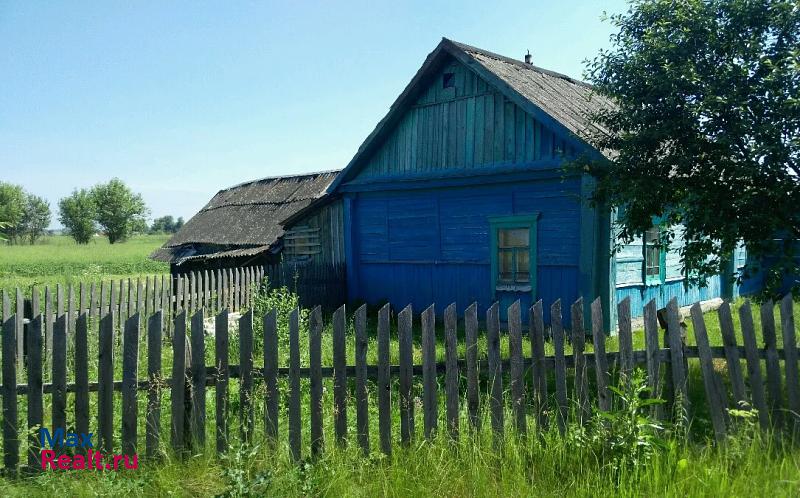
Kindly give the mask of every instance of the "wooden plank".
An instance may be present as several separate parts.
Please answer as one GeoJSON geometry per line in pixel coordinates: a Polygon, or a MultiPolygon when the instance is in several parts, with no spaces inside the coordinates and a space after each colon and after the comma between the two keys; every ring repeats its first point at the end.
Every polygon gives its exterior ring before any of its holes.
{"type": "Polygon", "coordinates": [[[239,322],[240,360],[240,414],[242,438],[247,444],[251,442],[254,429],[253,381],[253,312],[251,310],[241,315],[239,322]]]}
{"type": "Polygon", "coordinates": [[[196,272],[189,272],[188,279],[188,291],[185,296],[186,296],[186,308],[187,312],[191,315],[195,312],[197,308],[196,303],[196,272]]]}
{"type": "Polygon", "coordinates": [[[740,357],[729,303],[724,301],[718,311],[721,332],[723,344],[725,351],[729,377],[734,400],[737,408],[743,408],[747,401],[744,382],[742,374],[740,357]]]}
{"type": "Polygon", "coordinates": [[[407,445],[414,439],[414,407],[413,384],[413,341],[412,322],[413,312],[412,305],[408,304],[398,315],[399,366],[399,386],[401,442],[407,445]]]}
{"type": "Polygon", "coordinates": [[[593,302],[591,306],[592,318],[592,331],[594,347],[595,369],[598,394],[598,405],[600,410],[605,411],[611,410],[611,397],[609,389],[609,370],[605,347],[605,343],[606,337],[603,326],[603,313],[601,300],[598,296],[593,302]]]}
{"type": "Polygon", "coordinates": [[[574,395],[578,405],[577,415],[579,424],[587,422],[591,414],[591,409],[588,398],[588,378],[585,351],[585,345],[586,335],[584,327],[583,310],[583,299],[581,296],[571,307],[573,357],[575,373],[574,395]]]}
{"type": "Polygon", "coordinates": [[[206,420],[206,382],[205,349],[204,312],[201,306],[191,318],[191,368],[192,396],[191,429],[195,451],[203,451],[205,444],[206,420]]]}
{"type": "MultiPolygon", "coordinates": [[[[378,365],[377,388],[379,428],[379,434],[382,452],[387,455],[391,455],[391,416],[390,409],[391,403],[390,380],[390,353],[389,349],[390,343],[390,305],[386,304],[379,310],[378,319],[377,341],[378,365]]],[[[432,327],[432,319],[433,309],[429,307],[430,315],[429,319],[432,327]]]]}
{"type": "Polygon", "coordinates": [[[125,336],[122,363],[122,415],[121,426],[122,454],[132,455],[137,453],[138,401],[137,403],[139,342],[140,312],[136,311],[126,322],[124,332],[125,336]]]}
{"type": "Polygon", "coordinates": [[[478,325],[478,320],[477,303],[473,302],[465,311],[464,315],[465,329],[465,345],[466,349],[465,353],[467,384],[467,406],[469,419],[473,428],[480,429],[480,416],[479,412],[480,406],[479,394],[478,347],[477,343],[478,325]]]}
{"type": "Polygon", "coordinates": [[[347,433],[347,368],[345,335],[346,325],[346,310],[344,304],[336,310],[333,316],[333,373],[334,407],[334,422],[335,432],[338,442],[343,445],[346,441],[347,433]]]}
{"type": "Polygon", "coordinates": [[[78,433],[88,434],[89,430],[90,414],[89,382],[88,359],[88,313],[84,312],[78,316],[74,333],[75,355],[74,359],[75,377],[75,428],[78,433]]]}
{"type": "Polygon", "coordinates": [[[446,401],[446,415],[447,427],[451,437],[457,440],[459,433],[459,400],[460,402],[459,383],[458,350],[456,304],[452,303],[445,310],[444,316],[446,356],[446,377],[445,381],[446,401]]]}
{"type": "MultiPolygon", "coordinates": [[[[228,310],[223,310],[215,316],[215,364],[216,368],[215,391],[216,447],[218,453],[224,453],[228,450],[229,432],[228,418],[229,408],[229,315],[228,310]]],[[[266,344],[267,330],[265,326],[265,342],[266,344]]]]}
{"type": "Polygon", "coordinates": [[[145,304],[145,297],[144,290],[141,278],[137,278],[136,282],[137,286],[136,291],[137,295],[136,306],[134,311],[138,313],[146,313],[145,304]]]}
{"type": "MultiPolygon", "coordinates": [[[[797,350],[794,320],[792,305],[793,305],[792,295],[789,292],[782,300],[780,304],[781,327],[783,336],[785,365],[785,373],[787,397],[787,409],[796,414],[800,414],[800,380],[798,377],[798,354],[797,350]]],[[[796,415],[793,432],[796,433],[800,430],[800,420],[796,415]]]]}
{"type": "Polygon", "coordinates": [[[203,270],[203,300],[202,302],[203,308],[209,310],[209,312],[213,313],[213,308],[211,304],[211,289],[210,276],[208,270],[203,270]]]}
{"type": "Polygon", "coordinates": [[[716,441],[719,445],[724,442],[726,434],[725,405],[723,398],[724,394],[719,391],[718,386],[720,385],[716,378],[712,357],[701,307],[699,303],[695,303],[691,309],[691,313],[696,341],[700,358],[700,362],[707,399],[716,441]]]}
{"type": "MultiPolygon", "coordinates": [[[[660,361],[658,356],[660,348],[659,339],[659,331],[657,317],[657,307],[655,299],[651,299],[643,309],[644,321],[645,342],[646,354],[646,361],[648,377],[648,386],[651,399],[660,399],[661,395],[660,368],[660,361]]],[[[658,420],[663,419],[663,407],[661,403],[653,405],[652,414],[658,420]]]]}
{"type": "Polygon", "coordinates": [[[490,416],[496,443],[502,440],[504,429],[504,419],[502,365],[501,361],[500,352],[499,307],[499,303],[495,302],[488,309],[486,315],[486,333],[488,364],[490,416]]]}
{"type": "MultiPolygon", "coordinates": [[[[17,356],[18,369],[22,370],[24,367],[24,354],[25,346],[24,323],[23,319],[16,320],[17,356]]],[[[24,297],[20,288],[16,288],[16,301],[15,306],[16,310],[15,312],[18,317],[24,317],[24,297]]]]}
{"type": "Polygon", "coordinates": [[[435,348],[436,344],[435,329],[435,310],[433,304],[423,312],[421,317],[422,335],[423,390],[423,413],[424,431],[425,437],[429,439],[433,437],[438,425],[438,388],[436,376],[436,355],[435,348]]]}
{"type": "Polygon", "coordinates": [[[322,325],[321,309],[318,305],[312,311],[309,318],[309,342],[310,394],[310,420],[311,450],[312,456],[319,456],[323,448],[322,407],[322,383],[321,360],[321,347],[322,325]]]}
{"type": "Polygon", "coordinates": [[[10,472],[15,471],[19,463],[19,449],[20,445],[18,427],[18,401],[16,392],[17,378],[16,347],[16,322],[19,315],[12,315],[9,297],[7,293],[3,290],[3,316],[2,339],[2,385],[3,399],[2,403],[3,419],[3,442],[4,464],[5,469],[10,472]]]}
{"type": "MultiPolygon", "coordinates": [[[[66,427],[67,387],[67,338],[68,316],[62,315],[56,319],[53,331],[53,346],[52,369],[51,377],[53,385],[52,402],[52,419],[53,427],[66,427]]],[[[29,344],[28,351],[30,363],[31,352],[38,353],[38,349],[32,346],[34,344],[29,336],[29,344]]]]}
{"type": "Polygon", "coordinates": [[[186,350],[186,311],[181,309],[174,318],[173,332],[172,336],[173,356],[171,391],[171,445],[174,450],[179,453],[185,449],[185,405],[186,365],[187,361],[186,350]]]}
{"type": "Polygon", "coordinates": [[[264,342],[264,374],[266,390],[265,403],[265,429],[267,437],[274,443],[277,442],[278,434],[279,400],[279,394],[277,382],[278,368],[278,350],[277,317],[276,311],[272,308],[263,318],[264,342]]]}
{"type": "Polygon", "coordinates": [[[145,317],[149,316],[153,311],[152,300],[153,292],[152,281],[149,275],[145,277],[143,292],[140,292],[140,298],[143,302],[143,305],[140,311],[141,314],[145,317]]]}
{"type": "Polygon", "coordinates": [[[531,308],[529,312],[529,318],[530,338],[532,353],[532,371],[534,395],[534,411],[537,422],[537,427],[541,434],[548,426],[547,415],[548,388],[547,383],[547,372],[545,359],[543,305],[542,300],[538,300],[531,308]]]}
{"type": "MultiPolygon", "coordinates": [[[[43,390],[41,354],[42,346],[42,332],[43,318],[39,314],[31,321],[27,336],[27,381],[28,387],[27,400],[27,416],[29,436],[28,453],[28,464],[31,469],[39,467],[41,446],[39,442],[39,429],[43,423],[43,390]]],[[[62,324],[54,334],[54,338],[59,335],[65,338],[66,328],[63,315],[58,322],[62,324]]],[[[66,416],[64,412],[62,424],[60,427],[65,427],[66,416]]],[[[66,351],[66,341],[60,351],[66,351]]],[[[53,411],[55,416],[56,409],[54,401],[53,411]]],[[[54,355],[54,366],[58,355],[54,355]]],[[[63,380],[65,383],[66,375],[64,372],[63,380]]],[[[63,405],[61,411],[65,411],[63,405]]],[[[66,370],[64,361],[64,371],[66,370]]]]}
{"type": "Polygon", "coordinates": [[[301,431],[302,427],[301,420],[300,402],[301,396],[300,387],[300,371],[299,332],[299,310],[295,309],[290,313],[289,320],[289,340],[290,366],[289,377],[289,404],[288,408],[289,422],[289,443],[291,454],[294,460],[299,461],[301,457],[301,431]]]}
{"type": "Polygon", "coordinates": [[[68,288],[67,315],[68,316],[66,332],[67,337],[71,334],[75,327],[75,320],[77,315],[76,310],[76,302],[75,291],[73,285],[69,283],[68,288]]]}
{"type": "Polygon", "coordinates": [[[113,446],[113,377],[114,335],[116,311],[112,310],[100,320],[98,359],[98,412],[99,448],[106,453],[111,453],[113,446]]]}
{"type": "Polygon", "coordinates": [[[631,320],[630,298],[627,297],[618,304],[618,311],[617,315],[620,365],[620,373],[625,383],[629,383],[634,368],[631,320]]]}
{"type": "Polygon", "coordinates": [[[681,402],[681,408],[680,417],[688,416],[689,402],[687,388],[687,374],[685,369],[684,350],[684,346],[681,331],[678,307],[676,298],[672,298],[667,305],[667,332],[670,355],[670,363],[672,374],[672,383],[676,400],[681,402]]]}
{"type": "Polygon", "coordinates": [[[51,292],[48,285],[45,289],[45,305],[44,312],[45,326],[44,349],[44,365],[46,374],[49,374],[47,367],[51,365],[52,351],[52,331],[54,324],[54,311],[51,292]]]}
{"type": "MultiPolygon", "coordinates": [[[[366,330],[366,305],[362,305],[356,311],[354,316],[355,338],[356,395],[356,403],[357,429],[359,445],[362,449],[365,455],[369,455],[370,450],[369,435],[369,413],[367,383],[367,366],[368,338],[366,330]]],[[[400,408],[401,418],[401,431],[402,433],[403,418],[402,381],[403,377],[401,360],[401,372],[400,376],[401,382],[401,404],[400,408]]],[[[399,340],[401,344],[404,338],[399,333],[399,340]]],[[[344,305],[341,309],[344,320],[344,305]]]]}
{"type": "Polygon", "coordinates": [[[163,320],[164,310],[158,310],[148,318],[147,352],[148,360],[148,379],[151,383],[148,387],[148,396],[146,412],[146,454],[149,458],[153,458],[159,453],[160,439],[161,401],[161,392],[163,380],[161,369],[163,320]]]}
{"type": "Polygon", "coordinates": [[[773,425],[776,429],[781,426],[782,418],[783,395],[781,377],[781,371],[777,346],[776,333],[773,308],[775,304],[770,300],[762,304],[760,310],[760,314],[766,359],[767,390],[769,395],[769,406],[773,425]]]}
{"type": "Polygon", "coordinates": [[[511,399],[515,425],[518,433],[524,435],[527,430],[527,426],[526,405],[524,393],[525,389],[524,378],[524,368],[522,348],[522,338],[521,305],[518,299],[507,309],[509,340],[510,366],[509,368],[511,399]]]}
{"type": "Polygon", "coordinates": [[[551,306],[551,328],[554,351],[554,364],[555,384],[556,400],[558,408],[557,413],[557,422],[560,433],[564,434],[566,430],[567,412],[568,408],[567,401],[566,372],[566,365],[564,349],[564,332],[562,323],[561,302],[559,298],[551,306]]]}
{"type": "Polygon", "coordinates": [[[89,293],[89,299],[88,303],[89,307],[88,312],[88,319],[92,320],[98,311],[98,296],[97,294],[98,288],[95,282],[92,282],[90,286],[89,293]]]}
{"type": "Polygon", "coordinates": [[[745,351],[750,389],[752,401],[752,405],[758,412],[759,423],[762,430],[769,430],[769,414],[767,409],[760,361],[750,301],[746,300],[743,305],[739,308],[739,313],[745,351]]]}

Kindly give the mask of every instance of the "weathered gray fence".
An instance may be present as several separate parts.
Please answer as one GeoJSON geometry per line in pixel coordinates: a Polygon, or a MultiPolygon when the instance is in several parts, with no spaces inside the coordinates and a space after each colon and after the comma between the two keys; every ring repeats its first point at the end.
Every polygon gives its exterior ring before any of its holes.
{"type": "MultiPolygon", "coordinates": [[[[205,365],[205,310],[178,307],[173,320],[173,335],[164,343],[164,310],[157,309],[148,317],[136,311],[121,321],[118,308],[102,308],[101,319],[89,322],[91,307],[80,306],[74,327],[69,314],[62,311],[53,323],[39,310],[27,328],[24,362],[26,383],[18,384],[21,367],[18,357],[20,315],[11,309],[9,295],[3,294],[2,367],[3,448],[5,466],[15,470],[19,464],[20,435],[25,433],[18,420],[20,397],[27,406],[27,430],[43,424],[44,396],[50,395],[53,425],[67,423],[66,393],[74,393],[74,417],[76,430],[89,432],[90,417],[97,416],[100,447],[107,452],[119,447],[130,453],[140,450],[139,426],[143,424],[145,454],[157,455],[162,437],[160,419],[163,409],[169,410],[171,447],[178,451],[203,445],[207,425],[205,403],[208,388],[216,390],[216,449],[225,452],[231,436],[252,442],[257,424],[263,424],[266,439],[279,438],[279,379],[288,379],[288,443],[293,458],[303,457],[302,425],[310,424],[310,451],[316,455],[324,449],[322,379],[333,378],[334,432],[340,443],[354,436],[365,453],[371,452],[369,431],[377,426],[381,451],[389,455],[398,437],[392,431],[392,414],[400,413],[400,443],[415,439],[415,397],[421,398],[423,435],[431,438],[437,431],[443,413],[444,429],[454,438],[459,438],[462,405],[466,410],[466,424],[479,425],[483,405],[488,407],[493,432],[500,438],[508,426],[519,432],[542,430],[553,422],[561,432],[568,431],[571,412],[584,422],[591,409],[611,410],[614,402],[608,387],[614,375],[624,380],[636,365],[645,366],[653,392],[681,405],[684,410],[657,410],[656,417],[672,413],[693,414],[687,391],[687,360],[699,360],[715,436],[722,441],[730,424],[727,409],[745,404],[757,409],[762,429],[797,423],[800,404],[797,346],[791,295],[779,303],[783,348],[778,348],[772,302],[760,306],[761,337],[757,337],[750,302],[739,308],[743,345],[738,345],[728,303],[719,310],[724,346],[710,347],[699,303],[690,309],[697,345],[688,347],[682,339],[679,310],[674,298],[666,307],[667,331],[662,345],[653,300],[644,307],[645,350],[633,350],[629,300],[619,303],[619,351],[605,352],[601,301],[591,303],[591,325],[583,326],[583,300],[569,306],[574,326],[569,334],[562,327],[562,302],[551,304],[551,325],[545,329],[541,300],[524,312],[517,301],[508,310],[507,330],[502,330],[497,302],[485,312],[485,327],[479,328],[477,305],[470,305],[463,314],[464,355],[459,354],[460,336],[455,304],[445,308],[443,328],[437,328],[434,305],[420,313],[422,364],[413,364],[413,311],[409,305],[394,317],[388,304],[377,311],[376,362],[368,365],[367,307],[361,306],[353,313],[353,334],[348,334],[344,305],[332,315],[332,365],[322,365],[323,314],[319,306],[310,311],[307,327],[308,359],[300,359],[301,319],[297,309],[288,316],[288,366],[279,366],[279,331],[275,310],[256,318],[250,310],[238,318],[238,364],[229,363],[229,311],[224,310],[214,316],[214,365],[205,365]],[[238,379],[240,434],[232,435],[228,428],[230,379],[238,379]],[[310,379],[310,418],[301,417],[301,377],[310,379]],[[88,340],[98,341],[97,381],[90,381],[88,340]],[[163,379],[161,362],[163,346],[172,349],[171,379],[163,379]],[[715,358],[725,359],[732,398],[712,363],[715,358]],[[52,355],[43,357],[42,339],[46,323],[52,323],[52,355]],[[378,422],[370,421],[368,383],[375,383],[378,422]],[[390,364],[392,322],[396,319],[399,364],[390,364]],[[121,379],[115,378],[115,336],[121,329],[121,379]],[[140,340],[146,341],[147,377],[138,377],[140,340]],[[68,350],[73,356],[75,382],[67,382],[66,367],[68,350]],[[145,391],[147,397],[143,423],[138,412],[138,396],[145,391]],[[254,365],[254,344],[263,344],[263,364],[254,365]],[[356,434],[349,434],[347,420],[355,404],[356,434]],[[263,323],[263,342],[254,339],[254,320],[263,323]],[[264,403],[264,419],[255,421],[253,404],[264,403]],[[161,407],[162,389],[170,389],[171,406],[161,407]],[[121,391],[121,414],[114,413],[114,391],[121,391]],[[114,420],[121,420],[121,441],[114,441],[114,420]],[[508,334],[508,357],[501,355],[501,338],[508,334]],[[355,347],[355,365],[347,365],[347,349],[355,347]],[[482,332],[486,334],[485,355],[477,348],[482,332]],[[97,393],[96,413],[90,413],[90,395],[97,393]],[[263,398],[255,395],[254,384],[264,382],[263,398]],[[552,341],[554,356],[545,355],[545,340],[552,341]],[[509,404],[514,418],[507,424],[503,418],[509,404]],[[572,355],[564,354],[567,337],[572,339],[572,355]],[[585,338],[591,337],[595,351],[585,351],[585,338]],[[443,343],[445,362],[437,362],[437,352],[443,343]],[[523,330],[522,312],[528,313],[527,330],[523,330]],[[43,373],[50,369],[50,382],[43,382],[43,373]],[[438,406],[443,385],[444,411],[438,406]],[[96,331],[89,332],[88,323],[97,323],[96,331]],[[489,403],[479,402],[482,391],[489,403]],[[530,357],[523,354],[529,344],[530,357]]],[[[36,468],[38,444],[34,437],[29,444],[28,463],[36,468]]]]}

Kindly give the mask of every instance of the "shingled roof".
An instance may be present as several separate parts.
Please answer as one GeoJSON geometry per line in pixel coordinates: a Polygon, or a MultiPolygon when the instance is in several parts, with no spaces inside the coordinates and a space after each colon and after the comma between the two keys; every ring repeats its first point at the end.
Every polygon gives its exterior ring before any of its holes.
{"type": "Polygon", "coordinates": [[[250,256],[269,250],[277,243],[284,232],[281,222],[302,210],[323,196],[327,188],[339,172],[337,170],[300,175],[266,178],[240,184],[220,191],[167,242],[151,255],[152,259],[173,263],[180,263],[191,259],[250,256]]]}
{"type": "MultiPolygon", "coordinates": [[[[407,108],[413,105],[420,91],[424,90],[429,78],[435,74],[439,66],[452,57],[470,68],[508,98],[555,131],[562,131],[566,139],[581,150],[594,150],[587,142],[587,137],[603,130],[590,120],[589,116],[594,112],[614,105],[610,100],[594,92],[591,85],[562,74],[468,45],[443,38],[392,105],[389,111],[359,148],[355,155],[328,190],[333,192],[340,185],[354,177],[362,157],[368,156],[372,149],[380,144],[381,139],[399,120],[407,108]]],[[[612,155],[607,151],[594,151],[599,154],[612,155]]]]}

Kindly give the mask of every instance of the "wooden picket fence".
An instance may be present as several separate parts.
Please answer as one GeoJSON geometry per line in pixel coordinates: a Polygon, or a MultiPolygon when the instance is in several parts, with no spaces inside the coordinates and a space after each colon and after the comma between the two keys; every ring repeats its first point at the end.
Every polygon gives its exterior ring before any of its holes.
{"type": "Polygon", "coordinates": [[[214,316],[214,365],[205,365],[206,311],[176,310],[171,338],[165,339],[163,308],[146,317],[138,311],[117,325],[118,310],[105,308],[94,334],[90,334],[89,310],[81,307],[74,329],[69,325],[70,314],[61,314],[54,321],[52,358],[42,357],[42,336],[47,319],[38,313],[27,327],[25,361],[26,384],[18,384],[18,315],[11,312],[7,295],[3,298],[2,365],[3,449],[5,468],[16,469],[20,462],[19,396],[27,402],[28,465],[39,467],[38,435],[33,429],[43,425],[44,396],[50,395],[53,428],[67,424],[67,393],[74,393],[74,431],[89,433],[91,417],[96,416],[100,450],[107,453],[119,448],[128,455],[141,450],[139,426],[143,427],[145,454],[155,458],[161,449],[162,390],[170,390],[170,446],[177,451],[205,449],[207,389],[215,390],[216,450],[224,453],[231,439],[229,405],[230,380],[238,378],[240,439],[253,443],[256,423],[263,424],[266,440],[279,440],[279,403],[288,405],[288,446],[294,459],[303,457],[302,425],[310,424],[310,452],[316,454],[323,450],[323,379],[332,377],[335,440],[343,442],[349,438],[347,420],[355,403],[356,440],[365,453],[370,453],[370,383],[376,394],[380,451],[390,455],[397,436],[392,433],[392,414],[399,414],[401,444],[407,444],[415,438],[415,398],[421,397],[423,433],[427,439],[440,431],[440,399],[444,399],[443,428],[452,438],[459,438],[462,408],[469,426],[479,425],[485,400],[493,432],[501,440],[507,427],[521,433],[554,425],[563,433],[569,430],[571,412],[584,422],[593,410],[610,411],[615,401],[609,388],[614,375],[626,380],[636,365],[645,366],[652,394],[677,405],[673,411],[657,404],[654,415],[661,418],[694,412],[687,394],[687,359],[699,359],[708,407],[717,441],[723,441],[729,424],[727,408],[747,406],[756,408],[761,429],[796,425],[800,411],[800,388],[792,297],[787,295],[780,303],[783,348],[778,350],[772,302],[760,306],[762,337],[757,339],[749,301],[739,308],[743,345],[737,344],[730,306],[726,302],[719,311],[724,347],[710,347],[699,303],[690,309],[697,345],[688,347],[682,338],[679,309],[674,298],[666,308],[666,334],[662,345],[655,301],[644,306],[645,350],[633,350],[629,299],[619,303],[618,351],[606,353],[601,300],[590,303],[591,324],[585,328],[582,299],[570,306],[573,330],[564,330],[560,300],[550,306],[551,323],[545,328],[542,301],[530,308],[525,331],[519,301],[508,308],[508,326],[501,329],[499,304],[495,303],[485,311],[485,324],[480,324],[477,304],[468,306],[459,320],[455,303],[443,311],[444,362],[437,362],[437,317],[433,305],[420,313],[422,364],[413,364],[414,311],[409,305],[394,316],[389,304],[377,310],[377,363],[368,365],[367,307],[361,306],[353,314],[355,365],[347,365],[348,321],[344,305],[332,314],[332,365],[322,366],[323,314],[318,306],[308,314],[308,358],[300,360],[301,314],[296,308],[288,317],[288,367],[279,366],[279,330],[276,310],[256,318],[250,310],[238,319],[239,365],[229,363],[229,312],[225,309],[214,316]],[[258,318],[263,324],[263,365],[254,365],[254,322],[258,318]],[[310,420],[301,417],[301,377],[310,379],[310,420]],[[98,341],[97,381],[90,382],[88,340],[98,341]],[[115,378],[115,329],[121,329],[122,379],[115,378]],[[716,358],[726,360],[732,401],[713,362],[716,358]],[[399,364],[390,364],[391,326],[396,319],[399,364]],[[162,346],[172,347],[171,379],[162,374],[162,346]],[[147,378],[137,376],[141,338],[146,342],[147,378]],[[67,382],[67,351],[74,353],[74,382],[67,382]],[[145,420],[139,420],[139,393],[146,394],[145,420]],[[508,359],[501,358],[501,335],[508,334],[508,359]],[[264,403],[264,420],[255,421],[254,403],[264,403]],[[114,441],[114,420],[121,420],[121,445],[114,441]],[[485,333],[487,357],[478,353],[479,334],[485,333]],[[114,392],[121,391],[121,414],[114,413],[114,392]],[[288,380],[288,395],[282,401],[278,381],[288,380]],[[459,326],[463,326],[464,356],[459,357],[459,326]],[[596,395],[588,391],[590,370],[595,376],[596,395]],[[43,383],[43,364],[51,367],[50,383],[43,383]],[[255,395],[254,383],[264,383],[263,400],[255,395]],[[96,413],[90,413],[90,395],[97,392],[96,413]],[[545,340],[553,341],[554,355],[545,355],[545,340]],[[514,418],[508,425],[504,419],[507,407],[514,418]],[[593,341],[593,352],[586,352],[585,340],[593,341]],[[573,353],[565,354],[566,342],[571,341],[573,353]],[[532,357],[522,354],[528,341],[532,357]],[[745,358],[747,384],[740,364],[745,358]]]}

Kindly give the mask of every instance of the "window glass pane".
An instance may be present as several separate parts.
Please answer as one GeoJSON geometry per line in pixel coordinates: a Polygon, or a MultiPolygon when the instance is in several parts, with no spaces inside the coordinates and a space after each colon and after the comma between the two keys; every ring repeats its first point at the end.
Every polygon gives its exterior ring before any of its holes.
{"type": "Polygon", "coordinates": [[[517,270],[515,281],[522,283],[530,283],[530,259],[528,250],[519,250],[516,252],[517,270]]]}
{"type": "Polygon", "coordinates": [[[659,241],[659,229],[656,227],[646,231],[644,235],[645,251],[645,273],[646,277],[650,277],[659,278],[661,273],[660,270],[660,255],[661,249],[657,245],[659,241]]]}
{"type": "Polygon", "coordinates": [[[515,229],[500,229],[498,235],[500,247],[508,248],[513,247],[529,247],[529,228],[517,228],[515,229]]]}
{"type": "Polygon", "coordinates": [[[499,280],[503,282],[513,282],[513,252],[509,250],[501,250],[499,252],[498,262],[499,280]]]}

